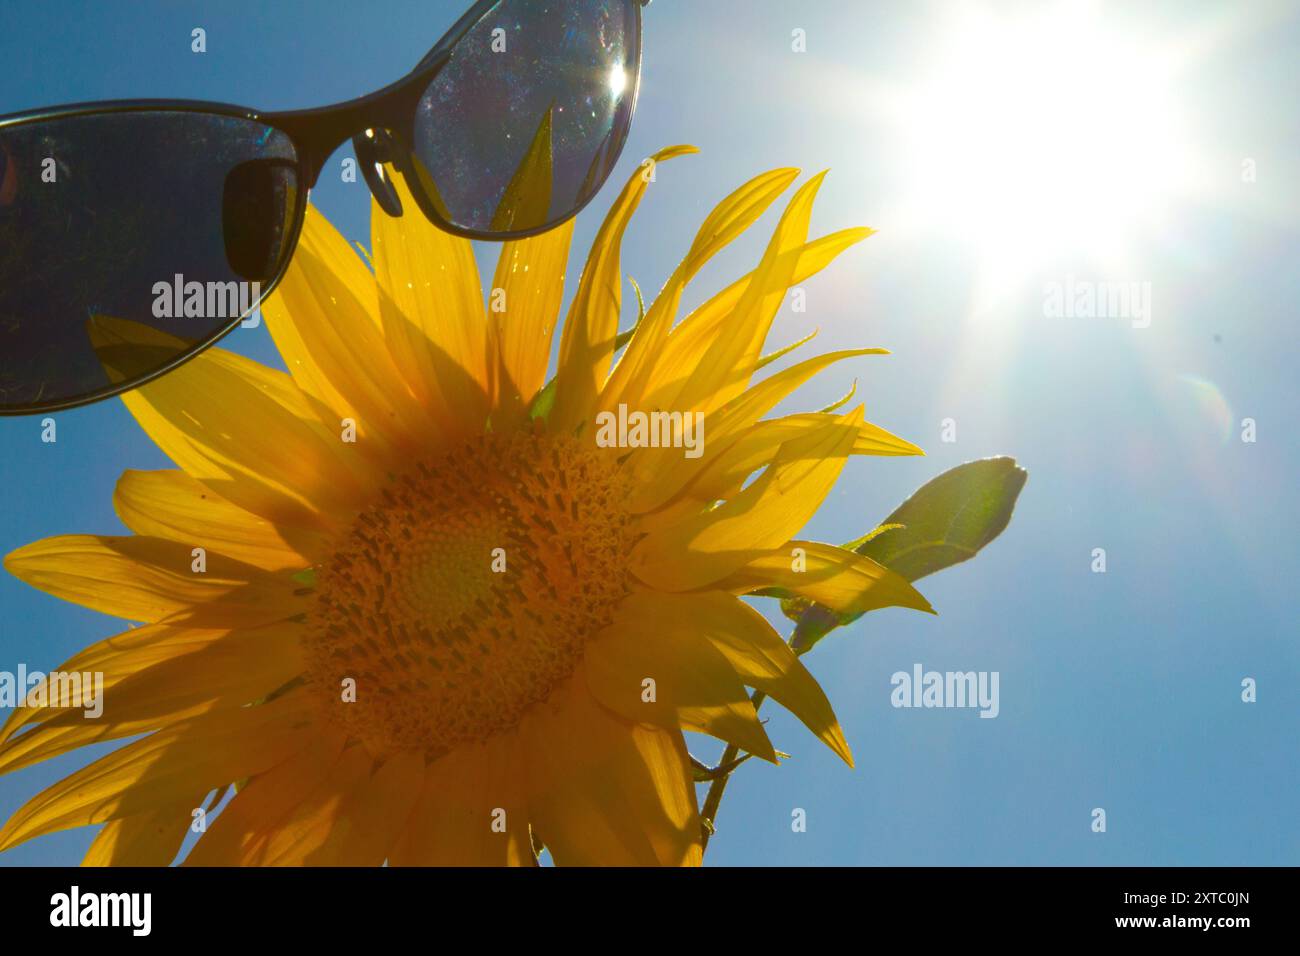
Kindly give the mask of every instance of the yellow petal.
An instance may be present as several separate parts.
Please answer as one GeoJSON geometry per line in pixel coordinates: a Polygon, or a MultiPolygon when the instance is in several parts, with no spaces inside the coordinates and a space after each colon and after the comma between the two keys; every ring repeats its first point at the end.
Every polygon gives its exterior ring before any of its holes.
{"type": "Polygon", "coordinates": [[[174,859],[193,820],[193,811],[202,807],[207,791],[173,805],[110,821],[104,824],[82,861],[82,866],[168,866],[174,859]]]}
{"type": "Polygon", "coordinates": [[[532,822],[558,865],[699,865],[701,858],[701,831],[688,757],[681,733],[631,723],[610,713],[592,699],[580,674],[574,681],[554,692],[551,701],[529,714],[520,730],[529,783],[528,806],[532,822]]]}
{"type": "Polygon", "coordinates": [[[203,344],[201,339],[192,334],[185,336],[174,335],[145,323],[92,312],[85,325],[87,336],[109,382],[116,383],[143,378],[203,344]]]}
{"type": "Polygon", "coordinates": [[[683,622],[666,619],[657,613],[659,594],[647,600],[630,601],[625,618],[594,639],[586,648],[585,669],[589,690],[602,705],[630,720],[652,724],[668,730],[687,729],[711,735],[775,763],[777,756],[736,672],[697,628],[676,626],[683,622]],[[654,681],[651,695],[644,682],[648,679],[654,681]]]}
{"type": "Polygon", "coordinates": [[[252,775],[210,825],[183,862],[187,866],[219,866],[254,865],[264,858],[267,844],[282,821],[314,793],[331,774],[339,759],[346,741],[341,733],[324,733],[313,736],[304,747],[287,759],[260,773],[252,775]]]}
{"type": "Polygon", "coordinates": [[[483,743],[463,744],[428,765],[416,804],[389,857],[390,866],[444,866],[531,865],[533,861],[522,779],[523,766],[516,733],[510,730],[483,743]]]}
{"type": "Polygon", "coordinates": [[[17,810],[0,831],[0,851],[43,834],[143,813],[186,800],[197,790],[208,790],[268,769],[302,747],[312,732],[305,695],[290,693],[265,705],[220,711],[171,726],[120,748],[43,791],[17,810]]]}
{"type": "Polygon", "coordinates": [[[116,537],[84,535],[68,535],[43,539],[13,551],[4,560],[4,567],[17,578],[61,599],[128,620],[152,623],[168,619],[172,623],[187,621],[209,625],[250,626],[282,619],[304,610],[301,598],[295,597],[289,579],[272,577],[269,573],[215,553],[206,556],[206,573],[194,572],[192,547],[165,539],[139,536],[116,537]]]}
{"type": "Polygon", "coordinates": [[[737,593],[744,593],[766,587],[780,588],[825,605],[841,614],[853,615],[884,607],[899,606],[933,613],[933,607],[906,579],[865,556],[832,545],[808,541],[790,541],[789,545],[752,559],[717,585],[737,593]],[[802,549],[802,571],[793,570],[795,548],[802,549]]]}
{"type": "MultiPolygon", "coordinates": [[[[128,675],[113,684],[111,694],[106,692],[103,714],[97,719],[106,724],[169,721],[196,705],[240,706],[255,702],[302,675],[304,665],[301,644],[302,625],[292,622],[236,631],[196,647],[191,653],[183,654],[128,675]]],[[[55,719],[54,723],[69,724],[79,716],[75,711],[55,719]]]]}
{"type": "MultiPolygon", "coordinates": [[[[740,434],[716,456],[686,490],[690,497],[705,503],[731,496],[740,489],[751,473],[769,464],[783,444],[819,429],[827,419],[827,415],[813,413],[792,415],[757,423],[740,434]]],[[[851,451],[852,455],[875,455],[890,456],[923,454],[920,448],[868,422],[862,422],[851,451]]]]}
{"type": "Polygon", "coordinates": [[[728,320],[727,335],[720,337],[701,357],[679,392],[667,407],[709,411],[724,404],[744,390],[758,363],[771,324],[792,282],[800,251],[805,243],[814,199],[825,173],[816,176],[798,190],[785,211],[759,265],[728,320]]]}
{"type": "Polygon", "coordinates": [[[332,411],[331,428],[346,417],[357,423],[358,449],[364,452],[375,446],[378,455],[413,451],[429,441],[432,426],[402,378],[388,350],[380,321],[375,279],[349,244],[314,206],[309,206],[298,245],[286,274],[262,306],[268,328],[289,371],[300,388],[332,411]]]}
{"type": "Polygon", "coordinates": [[[372,254],[378,286],[379,308],[388,349],[412,391],[447,438],[481,431],[488,412],[487,330],[478,271],[470,241],[437,228],[421,213],[403,178],[390,178],[406,212],[400,217],[390,217],[372,202],[371,223],[372,254]]]}
{"type": "MultiPolygon", "coordinates": [[[[370,780],[375,761],[365,746],[358,744],[345,750],[326,776],[308,796],[296,805],[267,833],[257,852],[245,860],[247,865],[278,866],[328,865],[336,862],[327,850],[335,836],[344,830],[345,807],[370,780]]],[[[380,850],[377,858],[368,862],[370,866],[382,862],[384,850],[380,850]]]]}
{"type": "MultiPolygon", "coordinates": [[[[740,682],[766,693],[796,715],[813,733],[851,766],[852,758],[835,715],[819,685],[763,616],[740,600],[719,590],[686,594],[652,594],[642,591],[630,596],[624,609],[627,619],[645,621],[643,643],[653,643],[648,634],[686,635],[707,642],[740,682]]],[[[632,651],[629,658],[645,657],[645,652],[632,651]]],[[[740,743],[741,748],[760,756],[765,755],[740,743]]],[[[601,703],[612,706],[598,693],[601,703]]],[[[621,686],[620,695],[627,693],[621,686]]]]}
{"type": "Polygon", "coordinates": [[[327,543],[321,532],[310,528],[278,528],[270,522],[227,501],[207,486],[178,470],[144,471],[126,470],[118,481],[113,500],[115,510],[125,526],[139,535],[163,538],[193,547],[200,544],[209,550],[266,570],[301,569],[314,564],[327,554],[327,543]]]}
{"type": "Polygon", "coordinates": [[[102,724],[93,720],[82,720],[74,724],[51,726],[48,720],[26,732],[12,737],[0,749],[0,772],[11,772],[82,747],[109,741],[149,730],[150,726],[137,727],[102,724]]]}
{"type": "Polygon", "coordinates": [[[367,780],[353,790],[342,806],[339,816],[324,842],[305,862],[314,865],[347,866],[379,866],[387,858],[396,840],[404,830],[417,798],[419,786],[425,771],[425,754],[414,752],[401,752],[388,757],[367,780]]]}
{"type": "Polygon", "coordinates": [[[514,229],[530,229],[547,222],[553,188],[552,108],[548,108],[543,114],[528,148],[501,197],[491,223],[491,230],[502,232],[514,229]]]}
{"type": "MultiPolygon", "coordinates": [[[[40,715],[30,719],[39,725],[0,744],[0,772],[9,772],[88,744],[135,735],[221,708],[239,707],[257,701],[301,675],[303,669],[297,624],[259,628],[224,634],[208,631],[203,640],[156,642],[104,661],[101,715],[87,720],[84,705],[71,708],[24,708],[20,711],[40,715]],[[142,667],[139,661],[159,658],[161,642],[174,655],[142,667]]],[[[89,674],[94,668],[64,666],[60,672],[89,674]]]]}
{"type": "Polygon", "coordinates": [[[863,416],[860,407],[842,418],[832,418],[819,430],[785,443],[771,466],[746,489],[714,509],[691,516],[687,520],[652,532],[637,545],[632,554],[632,570],[643,583],[663,591],[683,591],[707,586],[793,536],[810,519],[833,486],[854,443],[863,416]]]}
{"type": "Polygon", "coordinates": [[[820,686],[764,617],[754,609],[731,595],[715,591],[686,595],[660,595],[657,599],[658,620],[667,628],[694,628],[711,642],[746,684],[769,695],[797,717],[838,756],[852,767],[852,756],[830,704],[820,686]]]}
{"type": "Polygon", "coordinates": [[[358,503],[368,499],[378,484],[374,470],[353,444],[343,442],[341,427],[325,427],[331,413],[296,387],[290,376],[221,349],[210,349],[178,369],[122,396],[124,403],[149,436],[176,465],[236,505],[281,526],[333,528],[339,515],[350,517],[358,503]]]}
{"type": "MultiPolygon", "coordinates": [[[[56,670],[63,673],[100,671],[104,676],[104,686],[107,690],[129,675],[179,655],[189,653],[229,633],[229,628],[200,629],[189,626],[148,625],[133,628],[90,645],[61,664],[56,670]]],[[[53,715],[50,708],[15,708],[0,730],[0,743],[9,739],[22,727],[29,723],[47,720],[53,715]]]]}
{"type": "MultiPolygon", "coordinates": [[[[642,403],[647,407],[658,408],[669,407],[701,356],[722,336],[729,334],[729,325],[733,311],[753,280],[755,273],[750,273],[718,293],[688,315],[670,335],[655,365],[642,403]]],[[[807,243],[789,255],[796,260],[790,284],[797,285],[818,272],[843,251],[873,233],[869,228],[854,228],[840,231],[807,243]]]]}
{"type": "Polygon", "coordinates": [[[655,164],[698,151],[692,146],[673,146],[657,152],[632,175],[607,215],[594,241],[564,325],[557,374],[556,403],[549,420],[556,431],[569,432],[587,420],[594,410],[595,401],[609,370],[618,328],[621,300],[620,246],[624,232],[648,185],[655,164]]]}
{"type": "Polygon", "coordinates": [[[752,386],[726,406],[706,415],[704,423],[703,459],[686,459],[679,449],[657,448],[638,449],[629,456],[625,467],[630,470],[636,488],[628,504],[633,511],[646,512],[662,506],[718,454],[725,450],[739,433],[756,422],[798,387],[832,364],[847,358],[871,354],[889,354],[883,348],[844,350],[815,356],[768,377],[752,386]]]}
{"type": "Polygon", "coordinates": [[[498,363],[498,403],[526,407],[544,384],[561,303],[574,220],[537,236],[503,244],[489,298],[490,320],[498,363]],[[498,294],[504,301],[504,311],[497,311],[498,294]]]}
{"type": "Polygon", "coordinates": [[[676,316],[678,305],[685,287],[709,259],[748,228],[790,184],[798,174],[797,169],[777,169],[759,175],[742,186],[716,206],[701,226],[687,255],[677,267],[637,328],[624,354],[601,395],[600,409],[612,410],[623,402],[632,408],[640,408],[648,378],[658,360],[676,316]]]}

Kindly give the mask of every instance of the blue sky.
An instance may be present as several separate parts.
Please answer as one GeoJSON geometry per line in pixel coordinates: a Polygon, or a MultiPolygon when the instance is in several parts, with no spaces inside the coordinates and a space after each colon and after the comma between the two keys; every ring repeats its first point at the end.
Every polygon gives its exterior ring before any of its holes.
{"type": "MultiPolygon", "coordinates": [[[[709,207],[746,178],[775,165],[830,170],[812,223],[815,234],[861,224],[881,230],[806,285],[807,312],[781,311],[772,340],[781,345],[819,327],[818,349],[885,345],[894,354],[847,363],[802,391],[790,408],[815,408],[839,396],[856,376],[869,418],[926,448],[924,459],[855,459],[806,535],[838,542],[867,531],[920,483],[963,460],[1009,453],[1030,473],[1010,529],[975,560],[920,582],[940,616],[880,611],[829,637],[806,660],[834,703],[858,763],[849,771],[776,707],[769,714],[774,745],[794,756],[779,768],[747,763],[729,787],[708,859],[714,864],[1294,864],[1300,860],[1297,604],[1296,404],[1300,115],[1293,107],[1300,17],[1293,5],[1169,3],[1096,7],[1090,14],[1100,39],[1071,61],[1072,20],[1027,32],[1040,64],[1009,89],[1049,91],[1035,112],[1013,109],[965,129],[959,110],[937,136],[923,109],[963,95],[943,80],[957,4],[658,0],[647,11],[641,103],[615,182],[661,145],[692,142],[702,153],[663,165],[626,238],[623,266],[649,293],[664,281],[709,207]],[[891,708],[890,675],[918,663],[929,669],[1000,672],[1001,714],[891,708]],[[1131,91],[1085,117],[1050,96],[1067,68],[1090,96],[1116,71],[1098,66],[1112,41],[1161,78],[1138,128],[1114,123],[1131,91]],[[1044,289],[1066,279],[1147,283],[1152,304],[1149,328],[1124,318],[1048,317],[1044,289]],[[1084,156],[1082,170],[1025,198],[1040,167],[1064,168],[1084,156]],[[1081,243],[1072,219],[1125,195],[1081,243]],[[1145,134],[1177,119],[1157,166],[1145,134]],[[1091,170],[1113,177],[1088,205],[1091,170]],[[1258,681],[1258,703],[1240,701],[1244,677],[1258,681]],[[1106,808],[1107,833],[1090,831],[1092,808],[1106,808]],[[807,811],[807,833],[791,832],[792,809],[807,811]],[[1091,572],[1093,549],[1106,549],[1107,573],[1091,572]],[[1256,420],[1257,441],[1239,440],[1245,417],[1256,420]],[[943,420],[955,421],[956,442],[942,442],[943,420]],[[1065,135],[1044,144],[1044,123],[1065,135]]],[[[149,2],[30,4],[8,12],[0,40],[0,112],[79,100],[157,96],[211,99],[271,109],[317,106],[370,92],[406,72],[460,12],[460,2],[149,2]],[[208,53],[190,53],[190,30],[206,29],[208,53]]],[[[167,466],[117,400],[58,415],[58,443],[41,443],[39,419],[0,419],[0,553],[53,533],[121,531],[109,499],[121,470],[167,466]]],[[[0,670],[49,669],[118,624],[4,578],[0,578],[0,670]]],[[[351,238],[367,240],[366,187],[339,179],[341,152],[327,165],[312,199],[351,238]]],[[[697,303],[757,261],[772,214],[696,279],[686,305],[697,303]]],[[[76,863],[94,834],[81,830],[38,839],[0,856],[0,865],[76,863]]],[[[76,754],[0,779],[0,816],[86,760],[76,754]]],[[[998,38],[1053,5],[971,6],[998,38]]],[[[584,253],[615,190],[610,185],[579,219],[574,248],[584,253]]],[[[226,345],[277,363],[267,335],[240,331],[226,345]]],[[[1023,49],[993,46],[973,61],[991,70],[1023,49]]]]}

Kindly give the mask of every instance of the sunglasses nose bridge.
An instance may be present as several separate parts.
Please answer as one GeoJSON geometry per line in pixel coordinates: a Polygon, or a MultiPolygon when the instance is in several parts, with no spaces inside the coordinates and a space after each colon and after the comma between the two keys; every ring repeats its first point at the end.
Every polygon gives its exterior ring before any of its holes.
{"type": "Polygon", "coordinates": [[[372,194],[379,205],[389,216],[396,218],[403,214],[402,202],[391,181],[386,174],[384,164],[391,163],[394,157],[394,143],[391,134],[383,129],[368,129],[352,137],[353,147],[364,178],[372,194]]]}

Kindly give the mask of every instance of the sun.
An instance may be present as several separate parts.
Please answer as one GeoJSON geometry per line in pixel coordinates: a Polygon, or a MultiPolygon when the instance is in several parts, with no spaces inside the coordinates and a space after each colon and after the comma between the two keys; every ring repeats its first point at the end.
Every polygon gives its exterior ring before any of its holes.
{"type": "Polygon", "coordinates": [[[1174,201],[1194,188],[1197,177],[1186,110],[1178,95],[1179,46],[1171,40],[1155,45],[1147,26],[1104,15],[1090,4],[1072,3],[1020,10],[1011,15],[971,6],[954,13],[933,43],[914,84],[900,95],[895,112],[907,191],[906,215],[921,228],[937,228],[977,246],[985,302],[1049,261],[1063,260],[1113,271],[1126,269],[1134,244],[1166,218],[1174,201]]]}

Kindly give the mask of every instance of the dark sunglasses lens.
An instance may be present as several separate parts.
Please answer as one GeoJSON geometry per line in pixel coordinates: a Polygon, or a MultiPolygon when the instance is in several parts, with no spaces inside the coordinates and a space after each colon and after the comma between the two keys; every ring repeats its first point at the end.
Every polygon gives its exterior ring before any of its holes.
{"type": "Polygon", "coordinates": [[[251,310],[282,264],[297,203],[297,164],[292,142],[280,131],[243,118],[182,111],[127,111],[34,121],[0,129],[0,411],[28,410],[72,401],[148,377],[219,334],[251,310]]]}
{"type": "Polygon", "coordinates": [[[573,214],[600,188],[621,151],[631,115],[639,73],[639,23],[635,0],[571,0],[564,2],[505,0],[497,4],[454,45],[449,62],[431,83],[420,102],[414,125],[415,170],[426,195],[441,215],[454,226],[485,233],[521,232],[556,223],[573,214]]]}

